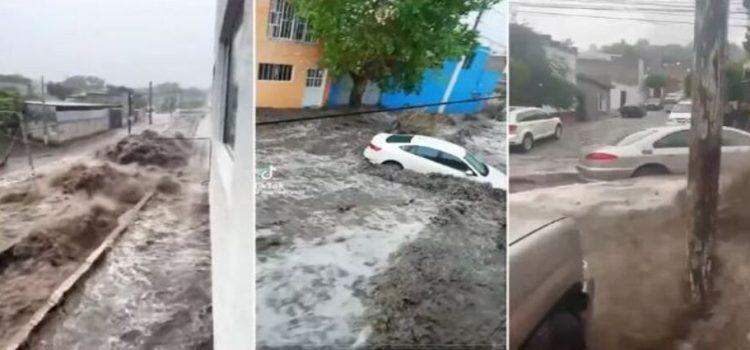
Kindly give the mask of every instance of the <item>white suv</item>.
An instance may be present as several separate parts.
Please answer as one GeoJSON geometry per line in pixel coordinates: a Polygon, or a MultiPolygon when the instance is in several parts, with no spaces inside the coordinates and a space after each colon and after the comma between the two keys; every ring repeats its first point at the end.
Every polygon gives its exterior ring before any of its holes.
{"type": "Polygon", "coordinates": [[[691,121],[692,113],[692,100],[684,100],[675,105],[671,110],[668,110],[669,115],[667,125],[689,125],[691,121]]]}
{"type": "Polygon", "coordinates": [[[533,148],[535,142],[540,139],[552,137],[558,140],[562,135],[562,123],[560,119],[538,108],[528,107],[511,107],[508,116],[508,139],[511,146],[520,147],[521,151],[528,152],[533,148]]]}

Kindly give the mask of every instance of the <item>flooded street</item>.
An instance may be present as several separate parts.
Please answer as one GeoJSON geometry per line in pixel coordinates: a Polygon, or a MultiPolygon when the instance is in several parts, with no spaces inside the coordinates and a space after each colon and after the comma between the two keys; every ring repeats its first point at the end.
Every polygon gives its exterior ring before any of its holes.
{"type": "MultiPolygon", "coordinates": [[[[268,127],[258,130],[257,245],[257,318],[265,320],[257,325],[258,347],[271,349],[292,346],[323,346],[348,347],[353,345],[434,342],[438,338],[405,339],[402,326],[385,329],[382,322],[407,325],[407,319],[438,308],[441,314],[450,311],[442,309],[445,296],[463,295],[466,309],[481,306],[487,313],[472,318],[476,322],[499,319],[504,312],[504,252],[498,249],[498,242],[503,242],[504,200],[496,199],[483,186],[464,180],[402,172],[393,173],[368,164],[362,156],[363,149],[375,134],[386,131],[390,116],[379,115],[371,118],[326,121],[268,127]],[[423,255],[419,260],[434,266],[453,266],[421,275],[414,271],[394,290],[393,285],[412,264],[409,260],[423,255]],[[392,295],[417,296],[422,288],[434,288],[434,295],[420,295],[411,308],[392,299],[392,295]],[[455,284],[467,287],[461,292],[443,286],[443,273],[453,276],[455,284]],[[472,288],[476,285],[488,286],[484,294],[472,288]],[[476,265],[487,267],[475,272],[476,265]],[[322,135],[313,130],[327,130],[322,135]]],[[[489,125],[478,122],[474,134],[462,127],[441,129],[456,141],[484,147],[470,150],[487,156],[488,163],[495,166],[502,161],[492,147],[500,149],[502,140],[492,142],[476,141],[470,136],[485,137],[482,128],[489,125]]],[[[493,330],[461,328],[468,317],[458,316],[449,322],[442,320],[422,324],[425,328],[445,330],[441,336],[456,342],[474,335],[487,340],[493,330]]]]}

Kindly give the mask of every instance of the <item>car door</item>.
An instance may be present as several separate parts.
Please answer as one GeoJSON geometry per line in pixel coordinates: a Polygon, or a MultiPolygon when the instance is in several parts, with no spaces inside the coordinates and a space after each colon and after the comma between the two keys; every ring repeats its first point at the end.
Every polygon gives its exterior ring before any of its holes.
{"type": "Polygon", "coordinates": [[[553,135],[555,131],[556,125],[555,119],[553,115],[549,113],[543,112],[543,113],[542,117],[540,117],[542,122],[544,133],[544,137],[549,137],[553,135]]]}
{"type": "Polygon", "coordinates": [[[450,174],[459,177],[476,176],[476,172],[472,169],[462,160],[458,157],[453,155],[446,152],[441,151],[438,158],[438,162],[447,168],[445,171],[450,174]],[[469,175],[466,173],[470,171],[474,175],[469,175]]]}
{"type": "Polygon", "coordinates": [[[722,171],[741,171],[747,168],[750,163],[750,134],[737,130],[727,128],[723,128],[722,133],[722,154],[721,165],[722,171]]]}
{"type": "MultiPolygon", "coordinates": [[[[689,159],[689,130],[680,130],[666,135],[654,142],[653,147],[652,154],[646,154],[642,165],[651,163],[665,165],[671,173],[681,174],[687,172],[689,159]]],[[[648,153],[648,150],[644,152],[648,153]]]]}

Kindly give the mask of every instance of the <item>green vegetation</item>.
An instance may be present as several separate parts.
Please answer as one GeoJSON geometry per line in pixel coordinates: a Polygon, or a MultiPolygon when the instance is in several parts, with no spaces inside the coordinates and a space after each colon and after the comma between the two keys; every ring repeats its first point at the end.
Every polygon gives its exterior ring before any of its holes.
{"type": "Polygon", "coordinates": [[[578,93],[577,87],[564,78],[568,68],[558,64],[554,64],[548,59],[545,51],[543,38],[531,29],[522,25],[510,24],[510,40],[513,44],[510,48],[510,104],[518,106],[538,106],[547,105],[566,109],[572,107],[576,100],[578,93]]]}
{"type": "Polygon", "coordinates": [[[307,18],[313,29],[316,37],[320,39],[325,48],[321,64],[335,75],[349,74],[354,82],[349,105],[359,106],[368,82],[375,82],[385,91],[417,91],[426,70],[441,67],[445,59],[457,59],[472,52],[477,45],[477,34],[462,20],[473,11],[489,8],[501,0],[467,0],[463,1],[407,0],[372,1],[350,0],[293,0],[300,16],[307,18]]]}

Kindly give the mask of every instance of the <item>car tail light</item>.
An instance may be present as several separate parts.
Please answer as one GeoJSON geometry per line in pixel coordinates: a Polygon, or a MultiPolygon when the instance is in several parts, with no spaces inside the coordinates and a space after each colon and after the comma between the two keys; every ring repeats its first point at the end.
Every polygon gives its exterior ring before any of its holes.
{"type": "Polygon", "coordinates": [[[383,148],[377,146],[372,143],[370,143],[368,147],[375,151],[379,151],[383,148]]]}
{"type": "Polygon", "coordinates": [[[608,153],[600,152],[595,152],[588,154],[586,157],[587,160],[600,161],[613,161],[619,159],[616,155],[608,153]]]}
{"type": "Polygon", "coordinates": [[[517,130],[517,125],[515,125],[511,124],[510,126],[509,124],[509,133],[511,134],[515,134],[517,130]]]}

